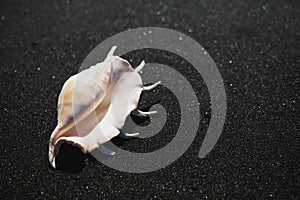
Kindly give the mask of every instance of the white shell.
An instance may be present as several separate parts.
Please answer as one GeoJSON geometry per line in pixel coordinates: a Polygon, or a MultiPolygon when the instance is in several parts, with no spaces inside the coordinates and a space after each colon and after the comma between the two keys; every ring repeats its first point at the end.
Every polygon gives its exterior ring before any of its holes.
{"type": "Polygon", "coordinates": [[[102,144],[110,140],[114,137],[118,135],[125,122],[126,118],[137,106],[142,90],[148,90],[157,86],[160,82],[157,83],[152,86],[143,87],[142,80],[138,73],[144,65],[144,61],[134,70],[127,61],[113,54],[117,47],[113,47],[108,54],[107,58],[102,62],[95,65],[71,77],[65,82],[58,99],[58,123],[50,138],[49,149],[49,161],[55,169],[55,157],[58,153],[60,147],[63,142],[67,142],[75,145],[81,148],[83,152],[89,152],[97,148],[102,144]]]}

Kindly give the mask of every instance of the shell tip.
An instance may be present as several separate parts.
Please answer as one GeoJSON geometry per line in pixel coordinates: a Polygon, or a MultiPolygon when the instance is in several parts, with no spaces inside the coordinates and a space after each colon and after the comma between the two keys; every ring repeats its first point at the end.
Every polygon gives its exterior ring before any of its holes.
{"type": "Polygon", "coordinates": [[[142,61],[139,65],[139,67],[138,65],[135,69],[136,72],[140,72],[143,68],[145,64],[145,62],[143,59],[142,61]]]}
{"type": "Polygon", "coordinates": [[[53,151],[50,145],[49,154],[49,162],[52,168],[56,169],[55,158],[53,155],[53,151]]]}
{"type": "Polygon", "coordinates": [[[117,48],[117,46],[113,46],[110,50],[107,55],[107,57],[113,56],[115,51],[117,48]]]}
{"type": "Polygon", "coordinates": [[[161,81],[159,81],[151,85],[147,86],[143,86],[143,90],[149,90],[153,89],[159,85],[160,83],[161,85],[161,81]]]}
{"type": "Polygon", "coordinates": [[[50,164],[53,169],[56,169],[55,158],[49,158],[49,160],[50,164]]]}

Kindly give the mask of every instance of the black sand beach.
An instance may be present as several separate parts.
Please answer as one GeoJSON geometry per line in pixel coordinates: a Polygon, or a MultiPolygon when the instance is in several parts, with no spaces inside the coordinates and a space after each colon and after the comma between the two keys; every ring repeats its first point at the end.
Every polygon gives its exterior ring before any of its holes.
{"type": "MultiPolygon", "coordinates": [[[[296,1],[169,1],[85,1],[74,0],[62,1],[15,1],[1,0],[0,13],[0,49],[0,78],[1,98],[0,102],[1,178],[1,199],[113,199],[244,199],[300,199],[300,182],[299,136],[300,128],[299,120],[300,42],[300,4],[296,1]],[[190,71],[190,64],[179,57],[163,52],[140,50],[124,56],[136,66],[143,58],[147,62],[156,61],[182,70],[186,78],[191,81],[199,100],[201,119],[197,136],[188,151],[179,159],[164,169],[144,174],[133,174],[121,172],[105,166],[90,155],[85,155],[78,149],[69,145],[64,145],[57,160],[59,168],[53,171],[48,162],[48,141],[51,133],[56,125],[56,107],[58,95],[64,82],[72,75],[76,73],[87,54],[98,44],[110,36],[129,29],[148,26],[163,27],[176,30],[191,37],[201,44],[215,61],[224,81],[227,97],[227,117],[222,134],[213,150],[203,159],[198,158],[198,153],[209,124],[211,116],[208,90],[200,75],[190,71]]],[[[123,142],[115,141],[121,148],[138,152],[147,152],[160,148],[170,142],[176,133],[178,121],[176,102],[166,90],[144,93],[139,107],[146,107],[158,100],[168,107],[169,120],[162,132],[149,140],[134,139],[123,142]]]]}

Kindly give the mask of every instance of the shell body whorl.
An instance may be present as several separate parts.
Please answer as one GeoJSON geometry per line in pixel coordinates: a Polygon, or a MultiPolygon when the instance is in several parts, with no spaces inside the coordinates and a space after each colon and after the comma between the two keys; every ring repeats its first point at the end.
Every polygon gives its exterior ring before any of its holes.
{"type": "Polygon", "coordinates": [[[97,64],[77,74],[70,77],[64,84],[58,99],[57,112],[58,110],[57,125],[50,137],[49,148],[49,161],[55,169],[55,159],[62,143],[66,142],[78,146],[84,152],[89,152],[118,135],[125,122],[126,117],[136,108],[143,88],[142,80],[137,71],[133,69],[127,61],[113,54],[114,46],[111,51],[103,62],[97,64]]]}

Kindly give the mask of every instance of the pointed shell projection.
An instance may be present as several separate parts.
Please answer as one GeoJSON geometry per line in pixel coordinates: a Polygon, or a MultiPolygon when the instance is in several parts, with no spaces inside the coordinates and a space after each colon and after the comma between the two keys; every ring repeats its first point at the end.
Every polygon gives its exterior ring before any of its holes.
{"type": "MultiPolygon", "coordinates": [[[[64,84],[58,99],[58,123],[50,138],[49,147],[49,160],[53,168],[55,168],[55,158],[59,151],[61,144],[65,142],[75,145],[81,149],[85,153],[90,152],[119,134],[125,122],[126,117],[136,108],[142,91],[151,89],[157,86],[161,82],[158,82],[150,86],[143,86],[142,79],[138,73],[145,65],[144,61],[134,70],[128,62],[120,57],[112,55],[117,47],[113,46],[104,61],[93,66],[69,78],[64,84]]],[[[145,112],[139,111],[141,116],[152,114],[155,112],[145,112]]],[[[138,134],[128,134],[128,136],[135,136],[138,134]]]]}

